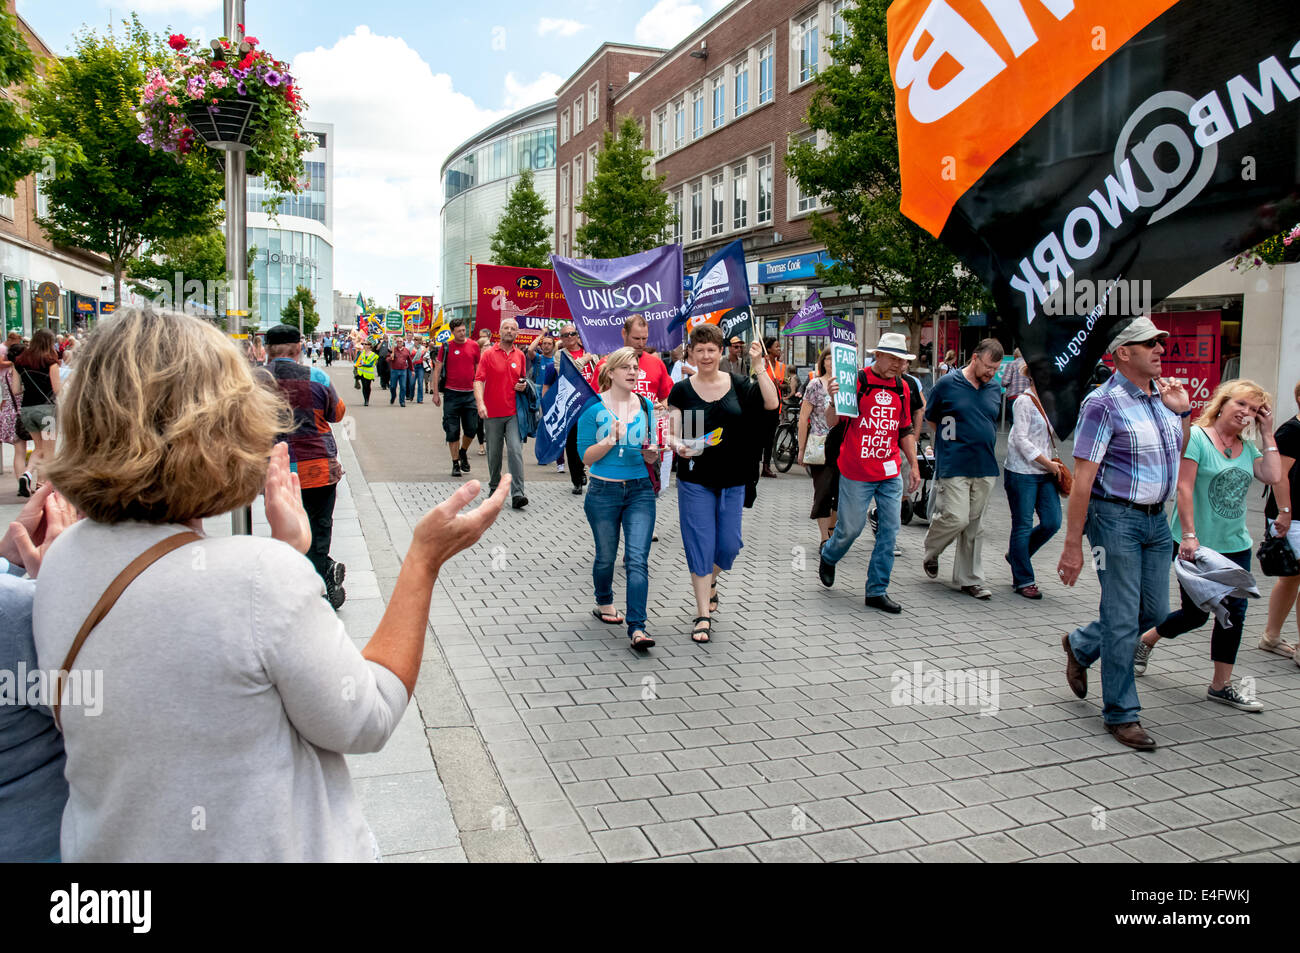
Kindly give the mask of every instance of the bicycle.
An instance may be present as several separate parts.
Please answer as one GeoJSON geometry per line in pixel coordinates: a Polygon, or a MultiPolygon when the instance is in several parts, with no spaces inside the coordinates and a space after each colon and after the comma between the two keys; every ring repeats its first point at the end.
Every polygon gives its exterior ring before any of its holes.
{"type": "Polygon", "coordinates": [[[798,421],[800,410],[801,399],[793,396],[783,401],[781,416],[773,440],[772,459],[777,471],[784,473],[789,471],[798,458],[798,421]]]}

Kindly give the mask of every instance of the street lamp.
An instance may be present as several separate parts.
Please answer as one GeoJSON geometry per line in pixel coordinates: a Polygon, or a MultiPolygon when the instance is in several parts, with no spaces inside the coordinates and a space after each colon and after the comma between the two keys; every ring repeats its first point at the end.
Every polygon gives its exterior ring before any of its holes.
{"type": "MultiPolygon", "coordinates": [[[[247,153],[241,149],[227,152],[225,166],[226,241],[226,267],[231,286],[227,309],[228,325],[232,333],[239,334],[243,328],[243,318],[249,308],[247,278],[247,153]]],[[[225,35],[244,49],[245,0],[224,0],[224,21],[225,35]]],[[[232,532],[236,535],[252,535],[252,507],[243,507],[232,512],[232,532]]]]}

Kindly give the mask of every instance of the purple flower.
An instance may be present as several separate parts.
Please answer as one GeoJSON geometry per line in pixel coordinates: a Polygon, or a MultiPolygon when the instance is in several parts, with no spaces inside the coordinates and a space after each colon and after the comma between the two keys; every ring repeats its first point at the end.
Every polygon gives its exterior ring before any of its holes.
{"type": "Polygon", "coordinates": [[[282,83],[282,78],[281,74],[273,70],[267,70],[263,77],[263,80],[267,86],[274,87],[278,86],[282,83]]]}
{"type": "Polygon", "coordinates": [[[244,81],[240,80],[237,85],[237,93],[241,96],[247,96],[247,90],[244,81]]]}
{"type": "Polygon", "coordinates": [[[243,70],[232,67],[228,71],[231,77],[238,79],[245,79],[248,75],[248,70],[243,70]]]}

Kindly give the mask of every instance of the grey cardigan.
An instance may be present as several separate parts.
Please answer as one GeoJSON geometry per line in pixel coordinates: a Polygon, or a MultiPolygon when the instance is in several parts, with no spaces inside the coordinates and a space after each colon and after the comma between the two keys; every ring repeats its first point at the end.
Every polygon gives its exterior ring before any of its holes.
{"type": "MultiPolygon", "coordinates": [[[[207,538],[174,551],[144,570],[90,635],[72,668],[84,678],[102,672],[102,701],[81,706],[65,691],[62,713],[70,794],[62,822],[61,847],[64,861],[366,861],[378,859],[376,844],[357,803],[343,755],[380,750],[396,726],[409,698],[396,674],[363,658],[323,596],[324,586],[307,559],[281,542],[259,537],[207,538]]],[[[185,528],[134,523],[108,526],[83,520],[64,532],[45,557],[32,616],[39,662],[44,670],[58,669],[92,605],[126,564],[150,545],[185,528]]]]}

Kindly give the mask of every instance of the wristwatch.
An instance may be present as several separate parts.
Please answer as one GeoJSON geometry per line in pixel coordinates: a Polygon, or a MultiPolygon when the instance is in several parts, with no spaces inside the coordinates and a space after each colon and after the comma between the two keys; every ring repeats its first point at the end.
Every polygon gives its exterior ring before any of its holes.
{"type": "Polygon", "coordinates": [[[1187,419],[1191,414],[1190,408],[1188,411],[1178,414],[1181,419],[1187,419]]]}

